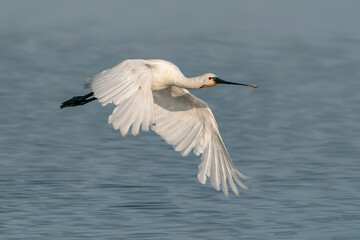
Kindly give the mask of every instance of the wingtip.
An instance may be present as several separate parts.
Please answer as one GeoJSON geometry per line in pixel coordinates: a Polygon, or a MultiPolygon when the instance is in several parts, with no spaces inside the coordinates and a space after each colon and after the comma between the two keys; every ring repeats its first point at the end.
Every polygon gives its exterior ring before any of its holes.
{"type": "Polygon", "coordinates": [[[120,130],[121,135],[124,137],[128,136],[127,135],[127,132],[121,132],[120,130]]]}
{"type": "Polygon", "coordinates": [[[205,184],[206,182],[206,178],[205,174],[200,174],[200,172],[197,176],[198,180],[201,184],[205,184]]]}

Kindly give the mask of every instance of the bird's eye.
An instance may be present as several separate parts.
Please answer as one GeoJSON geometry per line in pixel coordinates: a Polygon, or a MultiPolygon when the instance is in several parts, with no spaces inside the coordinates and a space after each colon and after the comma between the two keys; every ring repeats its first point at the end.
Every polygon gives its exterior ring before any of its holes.
{"type": "Polygon", "coordinates": [[[213,77],[209,77],[209,80],[213,79],[211,78],[213,77]]]}

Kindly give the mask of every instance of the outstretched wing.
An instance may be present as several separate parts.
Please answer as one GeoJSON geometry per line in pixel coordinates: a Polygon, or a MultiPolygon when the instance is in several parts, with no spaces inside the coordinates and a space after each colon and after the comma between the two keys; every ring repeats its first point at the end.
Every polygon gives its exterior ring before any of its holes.
{"type": "Polygon", "coordinates": [[[238,171],[231,160],[229,155],[220,135],[214,116],[206,103],[192,95],[187,90],[174,86],[170,88],[153,92],[154,100],[155,119],[156,125],[152,125],[152,129],[164,139],[169,144],[173,145],[174,149],[179,152],[184,156],[188,155],[192,150],[198,156],[202,153],[200,166],[199,164],[198,180],[204,185],[208,176],[212,185],[217,190],[222,189],[225,195],[229,197],[227,181],[235,194],[240,195],[235,183],[245,189],[249,188],[240,181],[239,177],[244,178],[248,178],[238,171]]]}
{"type": "Polygon", "coordinates": [[[138,135],[141,124],[143,131],[149,131],[149,125],[154,124],[154,119],[153,98],[151,89],[152,77],[152,71],[145,65],[145,61],[141,60],[127,60],[112,68],[104,71],[94,76],[90,84],[94,95],[103,106],[113,102],[116,106],[108,120],[109,124],[112,124],[115,130],[120,129],[122,135],[126,136],[131,126],[132,128],[132,135],[138,135]]]}

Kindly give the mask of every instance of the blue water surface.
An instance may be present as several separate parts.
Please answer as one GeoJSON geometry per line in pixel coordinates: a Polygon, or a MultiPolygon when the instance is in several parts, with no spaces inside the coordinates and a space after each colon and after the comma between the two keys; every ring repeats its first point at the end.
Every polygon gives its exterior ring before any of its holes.
{"type": "Polygon", "coordinates": [[[360,93],[360,58],[359,1],[104,1],[0,1],[0,239],[359,239],[360,233],[360,93]],[[228,199],[209,185],[201,185],[196,178],[199,158],[192,154],[184,159],[153,132],[143,132],[137,137],[129,136],[124,138],[106,122],[113,106],[102,107],[97,101],[81,107],[59,110],[60,103],[73,96],[88,93],[83,87],[85,79],[128,58],[157,58],[170,60],[180,67],[186,76],[194,76],[211,71],[226,80],[260,85],[258,89],[229,86],[219,86],[191,92],[208,103],[216,118],[224,141],[235,164],[241,172],[254,178],[245,182],[252,190],[242,190],[240,198],[233,195],[228,199]]]}

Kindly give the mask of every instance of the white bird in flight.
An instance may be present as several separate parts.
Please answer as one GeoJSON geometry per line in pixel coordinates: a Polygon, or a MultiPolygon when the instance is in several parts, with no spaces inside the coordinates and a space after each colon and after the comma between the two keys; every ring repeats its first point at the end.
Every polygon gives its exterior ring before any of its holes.
{"type": "Polygon", "coordinates": [[[128,59],[112,68],[95,75],[86,86],[91,88],[92,92],[83,96],[76,96],[62,103],[61,108],[83,105],[96,99],[104,106],[110,103],[115,104],[115,108],[108,119],[108,123],[113,125],[114,130],[119,130],[125,138],[131,126],[131,132],[134,136],[138,135],[140,128],[144,131],[149,131],[149,127],[184,156],[187,156],[192,150],[198,157],[201,153],[201,163],[198,168],[198,179],[200,183],[205,184],[208,176],[212,186],[217,190],[222,190],[227,197],[229,197],[227,182],[235,194],[239,196],[239,192],[235,183],[245,189],[249,189],[239,178],[248,179],[233,164],[219,132],[215,119],[208,105],[203,101],[191,94],[187,89],[196,89],[210,87],[220,84],[230,84],[246,86],[257,88],[257,85],[250,85],[225,81],[210,72],[197,77],[188,78],[184,76],[178,67],[169,61],[159,60],[128,59]]]}

